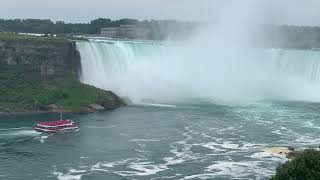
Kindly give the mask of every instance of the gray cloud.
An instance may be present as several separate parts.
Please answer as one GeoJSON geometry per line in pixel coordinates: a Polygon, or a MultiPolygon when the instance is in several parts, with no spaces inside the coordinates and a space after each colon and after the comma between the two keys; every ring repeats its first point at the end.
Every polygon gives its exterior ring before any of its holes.
{"type": "Polygon", "coordinates": [[[171,19],[194,20],[215,21],[224,20],[228,21],[232,20],[236,21],[240,18],[253,19],[256,21],[264,23],[289,24],[308,25],[320,25],[320,0],[0,0],[0,18],[49,18],[55,20],[64,20],[70,22],[87,22],[98,17],[108,17],[116,19],[126,17],[142,19],[171,19]]]}

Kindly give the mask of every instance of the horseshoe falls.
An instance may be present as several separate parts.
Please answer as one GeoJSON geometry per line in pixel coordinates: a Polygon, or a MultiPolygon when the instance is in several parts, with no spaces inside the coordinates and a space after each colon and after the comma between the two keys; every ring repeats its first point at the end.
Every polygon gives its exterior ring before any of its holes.
{"type": "Polygon", "coordinates": [[[157,102],[166,103],[187,103],[203,100],[211,102],[224,104],[248,102],[264,100],[282,100],[315,101],[320,100],[318,93],[320,78],[320,51],[277,49],[243,48],[231,48],[203,45],[188,46],[173,44],[164,44],[148,42],[90,40],[90,41],[77,42],[77,47],[80,53],[82,70],[81,77],[82,82],[104,89],[113,91],[121,96],[130,98],[133,102],[138,103],[146,99],[151,99],[157,102]]]}
{"type": "Polygon", "coordinates": [[[80,180],[87,179],[140,180],[161,179],[175,180],[222,179],[269,179],[274,173],[279,164],[287,160],[284,154],[273,154],[269,152],[290,146],[299,151],[309,147],[318,147],[320,141],[319,134],[320,124],[319,65],[320,51],[272,49],[244,48],[216,45],[209,43],[173,44],[165,43],[110,41],[96,39],[76,42],[80,53],[82,70],[81,82],[112,91],[123,97],[130,99],[134,104],[111,111],[82,115],[66,115],[79,125],[79,131],[67,133],[44,134],[36,133],[32,128],[36,119],[57,119],[56,114],[48,114],[13,117],[1,116],[0,127],[0,151],[1,163],[6,165],[0,168],[0,179],[71,179],[80,180]]]}

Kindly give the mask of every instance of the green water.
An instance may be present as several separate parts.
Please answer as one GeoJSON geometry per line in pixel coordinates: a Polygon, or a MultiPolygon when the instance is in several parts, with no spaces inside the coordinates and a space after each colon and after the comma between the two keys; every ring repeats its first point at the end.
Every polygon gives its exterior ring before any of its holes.
{"type": "Polygon", "coordinates": [[[62,180],[77,179],[119,180],[130,179],[240,179],[266,179],[272,175],[277,165],[286,159],[281,156],[267,156],[262,153],[263,149],[272,146],[293,146],[297,148],[314,147],[320,145],[320,104],[299,102],[263,102],[244,106],[224,106],[212,105],[176,106],[165,107],[157,106],[131,106],[108,112],[79,116],[70,116],[80,127],[79,131],[67,133],[53,134],[41,134],[33,131],[32,126],[38,121],[56,119],[58,115],[46,115],[22,117],[1,117],[0,126],[0,179],[58,179],[62,180]]]}

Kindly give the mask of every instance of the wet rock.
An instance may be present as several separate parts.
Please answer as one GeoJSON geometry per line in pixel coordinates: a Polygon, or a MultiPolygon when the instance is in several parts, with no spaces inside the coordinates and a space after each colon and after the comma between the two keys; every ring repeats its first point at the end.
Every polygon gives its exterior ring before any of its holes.
{"type": "Polygon", "coordinates": [[[94,111],[102,111],[106,109],[102,106],[98,104],[90,104],[89,107],[94,111]]]}
{"type": "Polygon", "coordinates": [[[295,148],[293,147],[289,147],[287,148],[291,151],[295,151],[295,148]]]}
{"type": "Polygon", "coordinates": [[[115,109],[126,105],[122,99],[117,96],[117,95],[112,92],[109,92],[109,96],[104,99],[103,100],[101,104],[100,105],[104,107],[107,110],[113,110],[115,109]]]}
{"type": "Polygon", "coordinates": [[[285,156],[294,151],[291,150],[287,147],[270,147],[272,148],[268,148],[264,150],[264,153],[268,155],[285,155],[285,156]]]}
{"type": "Polygon", "coordinates": [[[303,150],[297,150],[293,147],[270,147],[272,148],[268,148],[264,150],[264,153],[272,156],[275,155],[283,155],[287,158],[289,159],[293,159],[297,157],[298,156],[303,153],[303,150]]]}

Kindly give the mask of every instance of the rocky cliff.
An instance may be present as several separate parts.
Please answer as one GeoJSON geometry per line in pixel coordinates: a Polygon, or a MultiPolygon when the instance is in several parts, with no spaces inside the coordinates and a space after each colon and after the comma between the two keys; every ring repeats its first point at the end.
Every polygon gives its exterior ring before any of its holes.
{"type": "Polygon", "coordinates": [[[61,111],[73,113],[87,113],[115,109],[126,104],[116,95],[112,92],[103,90],[87,85],[80,83],[78,79],[78,75],[80,71],[80,56],[76,48],[75,42],[64,39],[45,38],[15,35],[6,35],[0,34],[0,114],[20,114],[33,113],[54,112],[61,111]]]}
{"type": "Polygon", "coordinates": [[[13,65],[29,65],[39,70],[41,77],[42,81],[49,82],[59,80],[65,76],[67,72],[72,72],[76,75],[80,69],[80,57],[79,53],[76,49],[75,42],[70,41],[61,39],[48,39],[32,37],[19,36],[13,37],[13,35],[9,35],[3,36],[0,35],[0,64],[13,65]]]}

